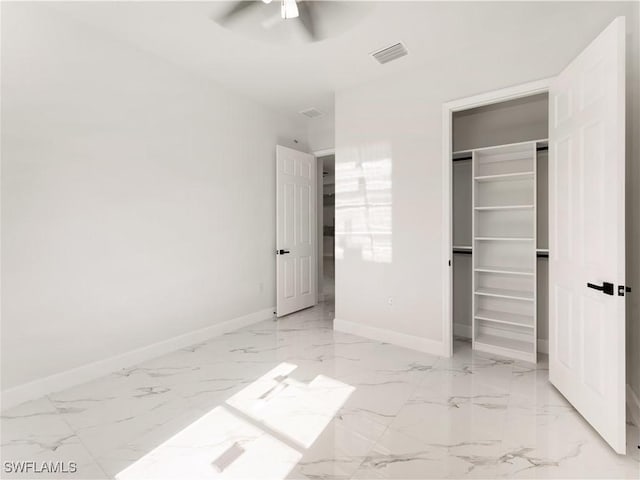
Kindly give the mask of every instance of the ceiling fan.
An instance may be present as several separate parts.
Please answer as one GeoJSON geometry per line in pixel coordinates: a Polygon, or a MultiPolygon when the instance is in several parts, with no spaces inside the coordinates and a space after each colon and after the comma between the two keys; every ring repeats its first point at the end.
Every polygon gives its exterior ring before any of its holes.
{"type": "Polygon", "coordinates": [[[306,31],[312,41],[320,40],[321,36],[318,27],[317,14],[318,2],[299,0],[241,0],[232,5],[226,12],[219,16],[216,20],[220,25],[225,26],[239,17],[260,6],[272,3],[272,1],[280,3],[280,16],[282,20],[292,20],[297,19],[306,31]]]}

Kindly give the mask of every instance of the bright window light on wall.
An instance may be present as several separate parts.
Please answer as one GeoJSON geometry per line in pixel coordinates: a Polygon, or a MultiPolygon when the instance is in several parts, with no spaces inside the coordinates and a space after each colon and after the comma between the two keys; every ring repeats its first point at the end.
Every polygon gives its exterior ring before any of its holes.
{"type": "Polygon", "coordinates": [[[281,7],[281,15],[283,19],[287,19],[296,18],[299,16],[298,6],[297,5],[296,0],[282,0],[281,7]]]}

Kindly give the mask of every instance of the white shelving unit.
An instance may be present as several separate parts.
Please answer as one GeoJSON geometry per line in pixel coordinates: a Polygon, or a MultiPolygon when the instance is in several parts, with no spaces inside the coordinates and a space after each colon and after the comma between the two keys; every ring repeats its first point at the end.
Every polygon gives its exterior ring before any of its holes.
{"type": "Polygon", "coordinates": [[[471,150],[473,183],[472,190],[473,208],[472,227],[473,241],[472,316],[472,340],[474,349],[532,362],[537,361],[536,285],[536,141],[471,150]]]}

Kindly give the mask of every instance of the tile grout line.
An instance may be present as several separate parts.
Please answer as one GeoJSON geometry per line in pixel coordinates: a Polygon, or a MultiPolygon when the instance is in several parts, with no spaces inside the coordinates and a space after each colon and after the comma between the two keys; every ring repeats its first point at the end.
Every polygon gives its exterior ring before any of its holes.
{"type": "Polygon", "coordinates": [[[60,412],[55,402],[51,397],[51,394],[47,394],[43,397],[47,399],[56,411],[56,413],[61,419],[68,427],[77,439],[79,443],[87,453],[93,461],[93,463],[104,475],[104,479],[109,480],[113,478],[108,475],[96,458],[94,454],[87,446],[80,436],[77,431],[69,422],[66,418],[64,414],[60,412]]]}

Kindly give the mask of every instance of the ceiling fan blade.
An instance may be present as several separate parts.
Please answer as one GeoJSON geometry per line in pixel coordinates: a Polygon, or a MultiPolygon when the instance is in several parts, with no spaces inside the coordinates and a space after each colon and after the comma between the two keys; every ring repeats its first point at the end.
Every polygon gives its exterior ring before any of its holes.
{"type": "Polygon", "coordinates": [[[224,14],[217,18],[217,22],[222,25],[232,20],[240,14],[249,10],[259,5],[263,4],[263,2],[259,0],[254,0],[248,1],[246,0],[242,0],[237,2],[224,14]]]}
{"type": "Polygon", "coordinates": [[[316,15],[314,2],[298,1],[299,19],[302,23],[310,37],[314,41],[319,40],[319,33],[317,29],[316,15]]]}

